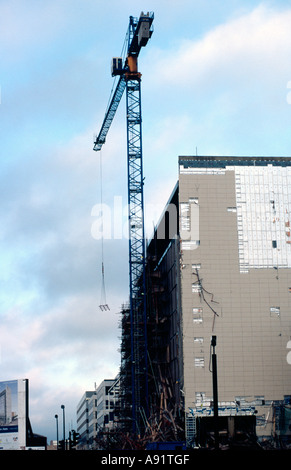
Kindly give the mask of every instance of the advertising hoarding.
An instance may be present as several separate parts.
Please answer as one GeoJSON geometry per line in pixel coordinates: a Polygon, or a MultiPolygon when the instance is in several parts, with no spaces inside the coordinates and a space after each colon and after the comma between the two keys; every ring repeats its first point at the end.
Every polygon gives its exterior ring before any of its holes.
{"type": "Polygon", "coordinates": [[[25,449],[27,432],[26,428],[27,424],[28,394],[28,383],[27,379],[20,379],[0,382],[0,450],[18,450],[25,449]]]}

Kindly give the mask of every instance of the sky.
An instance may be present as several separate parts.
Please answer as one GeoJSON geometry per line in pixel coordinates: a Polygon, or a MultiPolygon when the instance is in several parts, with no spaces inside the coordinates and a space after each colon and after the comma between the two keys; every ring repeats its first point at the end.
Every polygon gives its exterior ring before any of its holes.
{"type": "Polygon", "coordinates": [[[130,16],[138,17],[142,11],[154,13],[154,34],[139,56],[139,69],[142,75],[143,154],[146,236],[150,238],[155,224],[177,181],[179,155],[230,155],[291,156],[291,1],[209,0],[110,0],[0,0],[0,167],[1,215],[0,236],[0,381],[29,378],[29,411],[33,432],[47,436],[48,441],[56,438],[56,415],[62,416],[61,404],[65,405],[67,430],[76,428],[76,408],[83,394],[118,373],[120,361],[119,349],[121,332],[119,327],[121,306],[129,300],[128,266],[126,142],[125,96],[121,102],[101,152],[93,152],[94,136],[99,133],[114,81],[111,75],[111,58],[121,55],[130,16]],[[106,300],[111,310],[103,313],[99,307],[102,295],[102,261],[104,265],[106,300]],[[101,199],[104,206],[103,217],[99,211],[101,199]]]}

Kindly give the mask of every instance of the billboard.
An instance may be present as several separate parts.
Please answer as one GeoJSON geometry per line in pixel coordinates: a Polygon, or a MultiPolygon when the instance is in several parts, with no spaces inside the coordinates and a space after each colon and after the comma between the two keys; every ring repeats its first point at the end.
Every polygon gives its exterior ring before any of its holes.
{"type": "Polygon", "coordinates": [[[28,392],[28,379],[20,379],[0,382],[0,450],[20,450],[25,449],[26,445],[27,428],[28,392]]]}

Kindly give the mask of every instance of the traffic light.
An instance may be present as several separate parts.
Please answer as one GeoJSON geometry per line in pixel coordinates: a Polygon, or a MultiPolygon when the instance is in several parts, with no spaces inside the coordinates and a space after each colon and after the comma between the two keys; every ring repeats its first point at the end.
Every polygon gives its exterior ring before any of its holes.
{"type": "Polygon", "coordinates": [[[58,443],[58,450],[65,450],[64,440],[60,440],[58,443]]]}
{"type": "Polygon", "coordinates": [[[72,439],[71,443],[72,441],[71,448],[74,449],[75,449],[80,439],[80,434],[74,430],[72,430],[72,439]]]}

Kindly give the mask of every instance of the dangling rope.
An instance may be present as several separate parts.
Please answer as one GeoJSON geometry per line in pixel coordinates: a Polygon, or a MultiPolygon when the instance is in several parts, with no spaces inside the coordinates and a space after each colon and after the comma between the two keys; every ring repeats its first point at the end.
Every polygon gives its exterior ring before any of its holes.
{"type": "Polygon", "coordinates": [[[104,247],[103,226],[103,197],[102,176],[102,151],[100,151],[100,190],[101,208],[102,226],[101,245],[101,249],[102,275],[101,296],[100,304],[99,307],[101,311],[111,310],[110,309],[106,301],[105,283],[104,266],[104,247]]]}

